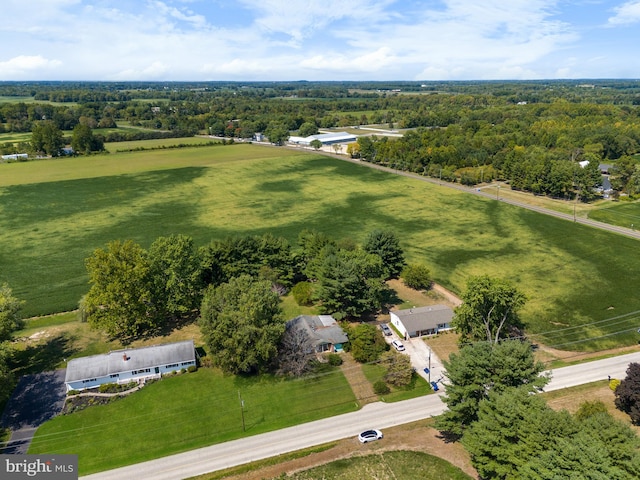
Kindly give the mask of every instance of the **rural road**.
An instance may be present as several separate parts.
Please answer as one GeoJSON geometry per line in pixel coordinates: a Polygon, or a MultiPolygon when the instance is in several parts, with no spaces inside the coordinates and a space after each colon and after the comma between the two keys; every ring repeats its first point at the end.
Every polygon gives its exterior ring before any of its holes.
{"type": "MultiPolygon", "coordinates": [[[[416,421],[441,414],[445,409],[439,395],[428,395],[404,401],[388,404],[381,402],[366,405],[358,411],[267,433],[203,448],[146,462],[82,477],[88,480],[128,480],[135,478],[150,480],[171,480],[182,479],[263,459],[356,435],[366,428],[386,428],[416,421]]],[[[551,370],[552,380],[544,391],[551,391],[605,379],[609,376],[621,379],[625,377],[628,364],[632,362],[640,362],[640,352],[628,354],[551,370]]]]}

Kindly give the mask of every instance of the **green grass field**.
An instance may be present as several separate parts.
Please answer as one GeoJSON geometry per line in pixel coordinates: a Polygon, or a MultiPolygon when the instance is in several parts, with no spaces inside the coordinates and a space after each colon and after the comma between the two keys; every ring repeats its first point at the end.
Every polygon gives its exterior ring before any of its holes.
{"type": "Polygon", "coordinates": [[[185,137],[181,138],[176,138],[158,139],[118,142],[105,143],[105,149],[112,153],[139,148],[144,148],[149,149],[189,144],[202,145],[211,142],[220,142],[218,140],[200,137],[185,137]]]}
{"type": "Polygon", "coordinates": [[[95,249],[114,239],[132,239],[147,247],[157,236],[181,233],[192,236],[199,246],[215,238],[270,232],[287,237],[293,244],[303,228],[322,230],[334,238],[350,237],[360,243],[373,228],[390,229],[397,233],[410,261],[427,263],[437,281],[461,293],[469,275],[486,274],[508,278],[526,293],[529,300],[522,314],[536,340],[564,349],[579,350],[637,344],[640,310],[636,276],[640,268],[637,241],[476,196],[311,153],[249,145],[218,146],[214,147],[130,153],[0,165],[0,281],[8,281],[17,296],[26,300],[25,314],[32,315],[73,309],[88,286],[83,260],[95,249]]]}
{"type": "Polygon", "coordinates": [[[466,480],[471,478],[460,469],[440,458],[422,452],[400,451],[381,452],[376,454],[356,457],[337,461],[287,476],[293,480],[312,480],[316,479],[337,480],[360,480],[364,479],[395,480],[433,479],[444,480],[466,480]]]}
{"type": "Polygon", "coordinates": [[[305,380],[285,380],[268,376],[246,378],[222,375],[215,369],[201,368],[197,372],[165,378],[161,381],[147,386],[133,395],[103,406],[95,406],[71,415],[57,417],[39,428],[28,453],[54,452],[78,454],[81,475],[161,457],[171,454],[353,411],[357,404],[347,381],[339,370],[305,380]],[[246,432],[242,430],[242,414],[239,401],[239,391],[245,406],[244,413],[246,432]]]}
{"type": "Polygon", "coordinates": [[[589,218],[595,220],[611,224],[629,228],[640,229],[640,203],[636,202],[632,203],[628,202],[617,202],[606,205],[608,207],[595,210],[589,213],[589,218]]]}

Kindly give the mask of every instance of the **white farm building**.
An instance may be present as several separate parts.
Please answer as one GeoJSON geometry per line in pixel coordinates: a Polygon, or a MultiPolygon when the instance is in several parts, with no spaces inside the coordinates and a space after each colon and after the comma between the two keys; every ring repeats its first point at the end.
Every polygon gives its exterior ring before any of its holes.
{"type": "Polygon", "coordinates": [[[117,383],[122,384],[134,381],[140,382],[152,378],[160,378],[162,374],[180,370],[196,364],[196,352],[193,340],[189,340],[169,344],[118,350],[103,354],[73,359],[68,362],[66,372],[65,383],[67,391],[93,388],[105,383],[117,383]]]}
{"type": "Polygon", "coordinates": [[[324,147],[325,146],[336,144],[345,144],[354,142],[357,140],[357,136],[346,132],[333,132],[329,133],[317,134],[306,137],[301,137],[293,136],[289,137],[288,143],[304,146],[310,146],[311,142],[318,139],[324,147]]]}

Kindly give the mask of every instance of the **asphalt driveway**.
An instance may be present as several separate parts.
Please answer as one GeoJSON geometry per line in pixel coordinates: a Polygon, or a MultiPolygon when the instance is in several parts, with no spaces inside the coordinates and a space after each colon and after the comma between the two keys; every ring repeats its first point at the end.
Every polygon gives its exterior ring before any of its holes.
{"type": "Polygon", "coordinates": [[[9,454],[22,454],[26,453],[36,430],[43,423],[59,414],[63,407],[66,394],[64,382],[65,369],[23,376],[19,381],[6,407],[0,420],[0,425],[5,428],[9,428],[12,432],[10,440],[2,453],[9,454]]]}

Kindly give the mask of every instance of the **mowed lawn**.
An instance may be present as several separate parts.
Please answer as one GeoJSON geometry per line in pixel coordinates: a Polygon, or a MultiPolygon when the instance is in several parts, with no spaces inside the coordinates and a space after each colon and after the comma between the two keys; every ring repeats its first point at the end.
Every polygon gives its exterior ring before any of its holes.
{"type": "Polygon", "coordinates": [[[39,427],[28,453],[78,454],[80,475],[118,467],[226,441],[357,410],[355,398],[344,376],[339,369],[304,380],[286,380],[269,376],[251,377],[224,376],[215,369],[202,368],[195,372],[166,378],[148,386],[130,396],[104,406],[95,406],[68,416],[59,416],[39,427]],[[244,413],[241,409],[240,396],[244,404],[244,413]],[[243,412],[245,427],[244,433],[242,424],[243,412]]]}
{"type": "Polygon", "coordinates": [[[287,237],[293,244],[302,228],[318,229],[337,239],[349,237],[360,243],[373,228],[396,231],[410,261],[428,264],[436,280],[457,292],[463,292],[468,276],[484,274],[511,279],[529,298],[522,315],[536,341],[569,350],[599,349],[637,343],[640,319],[637,273],[640,269],[637,241],[440,186],[311,153],[249,145],[233,145],[109,155],[0,166],[0,281],[8,281],[18,296],[26,300],[25,313],[33,314],[72,309],[88,287],[83,261],[95,249],[114,239],[132,239],[147,247],[157,236],[181,233],[192,236],[199,246],[215,238],[269,232],[287,237]]]}

